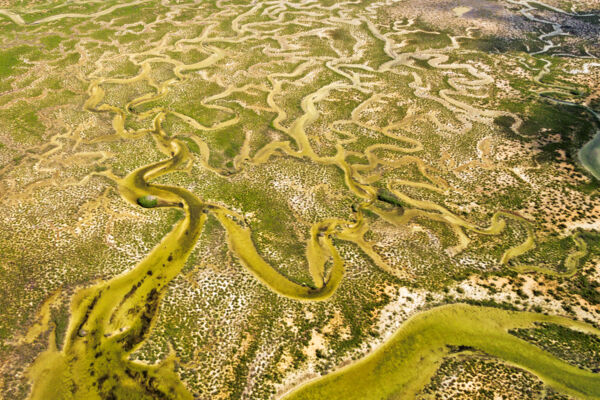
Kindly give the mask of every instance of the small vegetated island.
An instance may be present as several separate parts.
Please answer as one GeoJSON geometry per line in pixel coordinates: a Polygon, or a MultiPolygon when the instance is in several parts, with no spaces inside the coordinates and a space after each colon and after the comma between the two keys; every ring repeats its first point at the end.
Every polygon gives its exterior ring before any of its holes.
{"type": "Polygon", "coordinates": [[[20,399],[600,399],[600,9],[596,0],[362,0],[30,1],[0,1],[0,398],[20,399]]]}

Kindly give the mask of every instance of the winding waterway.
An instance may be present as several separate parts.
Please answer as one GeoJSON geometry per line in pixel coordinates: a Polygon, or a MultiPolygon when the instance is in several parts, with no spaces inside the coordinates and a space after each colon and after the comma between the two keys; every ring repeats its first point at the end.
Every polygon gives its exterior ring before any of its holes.
{"type": "Polygon", "coordinates": [[[529,343],[512,335],[508,331],[513,329],[534,327],[536,323],[548,322],[598,335],[600,331],[588,325],[565,318],[538,314],[456,304],[438,307],[418,314],[406,321],[393,337],[367,357],[351,365],[320,379],[302,386],[285,397],[289,400],[329,399],[365,399],[414,398],[428,382],[440,365],[443,359],[451,353],[451,347],[478,350],[531,372],[557,391],[583,399],[600,399],[600,374],[582,370],[565,362],[529,343]]]}
{"type": "MultiPolygon", "coordinates": [[[[362,109],[379,99],[368,80],[362,81],[360,74],[349,74],[345,68],[351,66],[374,72],[387,72],[400,65],[411,69],[409,86],[416,98],[432,100],[471,124],[489,122],[500,116],[510,116],[516,122],[509,128],[516,132],[521,124],[519,116],[506,112],[480,108],[462,98],[474,97],[471,89],[487,87],[495,81],[489,74],[465,62],[453,62],[448,54],[460,48],[455,36],[451,38],[451,45],[442,49],[399,53],[392,41],[392,35],[409,32],[410,24],[385,35],[367,18],[350,22],[365,26],[373,36],[384,42],[384,51],[389,60],[376,67],[359,64],[361,57],[350,55],[327,61],[327,67],[335,73],[337,79],[302,97],[299,116],[286,126],[287,114],[275,99],[283,92],[283,78],[302,77],[314,62],[305,58],[289,73],[269,73],[267,83],[226,88],[222,93],[202,99],[202,105],[226,113],[229,117],[209,127],[182,113],[159,106],[140,113],[135,109],[164,97],[193,74],[227,59],[227,52],[211,44],[218,41],[231,42],[234,38],[208,38],[208,30],[197,38],[176,42],[173,47],[194,42],[209,54],[201,61],[187,64],[169,57],[167,40],[143,56],[130,55],[140,71],[132,78],[100,78],[101,68],[88,82],[88,98],[83,107],[86,112],[112,114],[113,134],[98,140],[106,141],[150,135],[165,159],[139,168],[121,178],[110,171],[96,173],[112,181],[123,199],[132,205],[181,209],[185,215],[138,265],[119,276],[78,291],[72,300],[70,321],[62,349],[52,342],[31,368],[32,399],[69,398],[156,398],[189,399],[193,398],[174,370],[175,359],[168,358],[156,366],[131,361],[129,357],[149,336],[167,285],[180,273],[201,234],[208,215],[212,214],[226,231],[228,247],[241,264],[273,292],[299,301],[323,301],[332,296],[342,283],[345,274],[344,261],[334,244],[335,240],[355,243],[381,270],[405,278],[404,272],[390,267],[365,237],[370,225],[364,213],[374,213],[394,226],[402,226],[419,217],[449,226],[458,243],[446,250],[454,256],[467,248],[471,240],[465,231],[475,235],[500,235],[510,223],[525,227],[526,239],[502,252],[499,263],[519,271],[554,272],[533,266],[508,263],[535,247],[535,233],[528,220],[514,213],[497,210],[483,227],[433,201],[420,200],[400,190],[410,186],[441,194],[451,189],[445,180],[434,175],[427,163],[415,155],[425,147],[420,141],[397,132],[411,121],[411,115],[382,127],[363,122],[359,115],[362,109]],[[246,161],[257,166],[281,155],[343,170],[345,185],[360,200],[348,218],[330,218],[312,224],[305,252],[312,285],[301,284],[285,277],[262,257],[252,241],[252,233],[240,214],[222,205],[203,201],[201,195],[180,187],[153,183],[156,179],[174,171],[185,172],[193,160],[184,142],[170,136],[163,127],[166,116],[174,117],[202,131],[214,131],[240,123],[235,111],[217,102],[235,92],[247,93],[251,90],[266,91],[268,110],[276,114],[271,125],[287,139],[271,141],[246,161]],[[319,106],[333,91],[352,90],[369,95],[347,118],[328,127],[339,136],[334,155],[320,156],[307,136],[307,129],[319,119],[319,106]],[[373,184],[380,166],[401,166],[414,165],[425,181],[398,179],[388,182],[387,189],[402,206],[389,210],[376,205],[382,190],[373,184]],[[367,164],[351,164],[346,146],[358,139],[345,125],[368,129],[395,142],[367,146],[363,155],[367,164]],[[104,85],[130,85],[146,81],[156,92],[136,97],[121,108],[106,103],[104,85]],[[448,79],[449,88],[433,95],[413,64],[417,61],[439,71],[464,73],[466,77],[448,79]],[[155,61],[171,65],[174,77],[157,84],[151,77],[155,61]],[[152,119],[152,129],[127,130],[126,118],[152,119]],[[382,150],[398,154],[393,162],[377,155],[382,150]]],[[[592,327],[563,318],[454,304],[423,312],[406,322],[387,344],[367,358],[291,393],[289,399],[414,397],[434,373],[451,346],[469,346],[530,371],[558,391],[583,398],[600,398],[600,376],[583,371],[507,333],[509,329],[532,327],[535,322],[550,322],[596,334],[600,333],[592,327]]],[[[554,31],[538,36],[546,44],[537,54],[543,54],[555,46],[551,39],[563,34],[560,25],[533,17],[531,1],[512,1],[524,7],[522,14],[533,21],[551,24],[554,31]]],[[[579,151],[583,164],[599,177],[598,136],[579,151]]],[[[92,18],[107,15],[122,7],[143,3],[136,2],[108,8],[91,15],[68,13],[43,18],[29,24],[42,24],[68,18],[92,18]]],[[[575,250],[565,262],[568,271],[562,276],[572,276],[586,251],[585,241],[574,235],[575,250]]],[[[242,14],[230,25],[237,34],[255,38],[265,34],[241,23],[242,14]]],[[[210,149],[200,138],[193,139],[200,147],[202,167],[214,170],[209,164],[210,149]]],[[[0,13],[18,25],[26,25],[22,17],[5,9],[0,13]]],[[[283,44],[281,51],[293,50],[293,46],[283,44]]],[[[246,145],[240,152],[249,153],[246,145]]]]}

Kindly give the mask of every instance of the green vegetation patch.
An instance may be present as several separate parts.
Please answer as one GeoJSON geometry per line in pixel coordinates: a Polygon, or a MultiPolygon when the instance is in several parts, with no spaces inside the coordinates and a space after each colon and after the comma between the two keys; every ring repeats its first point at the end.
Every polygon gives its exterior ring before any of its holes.
{"type": "Polygon", "coordinates": [[[580,368],[596,372],[600,372],[600,338],[596,336],[564,327],[559,325],[547,323],[542,323],[531,329],[523,329],[511,330],[510,333],[531,343],[580,368]]]}
{"type": "Polygon", "coordinates": [[[377,199],[381,201],[392,205],[398,207],[403,207],[403,204],[400,199],[397,198],[393,193],[388,190],[384,189],[379,189],[377,195],[377,199]]]}
{"type": "Polygon", "coordinates": [[[143,207],[146,208],[152,208],[157,206],[158,202],[157,198],[154,196],[150,195],[146,195],[137,199],[137,203],[143,207]]]}

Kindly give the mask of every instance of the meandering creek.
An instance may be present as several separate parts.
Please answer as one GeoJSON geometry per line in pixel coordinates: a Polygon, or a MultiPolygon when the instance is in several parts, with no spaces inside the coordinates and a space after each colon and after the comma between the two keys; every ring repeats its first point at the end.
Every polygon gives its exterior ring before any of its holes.
{"type": "MultiPolygon", "coordinates": [[[[440,193],[448,190],[447,182],[432,175],[423,161],[414,155],[424,147],[422,143],[394,132],[401,123],[392,123],[384,127],[371,126],[359,120],[360,105],[348,119],[328,128],[343,135],[333,156],[320,156],[313,148],[306,134],[307,127],[319,118],[318,104],[334,90],[349,89],[369,93],[369,84],[343,71],[341,66],[359,62],[351,55],[327,66],[340,78],[303,97],[301,104],[302,114],[287,128],[283,123],[287,115],[274,99],[283,91],[281,77],[302,76],[311,61],[300,63],[291,74],[269,74],[270,86],[228,88],[225,92],[204,101],[207,106],[234,91],[261,90],[267,92],[267,104],[277,115],[273,122],[274,128],[286,134],[289,140],[270,142],[247,161],[256,164],[265,163],[277,155],[309,160],[314,163],[338,167],[343,172],[346,185],[361,201],[347,220],[332,218],[313,224],[306,246],[306,257],[313,284],[309,286],[288,279],[262,257],[253,243],[251,232],[241,215],[221,205],[205,202],[200,195],[180,187],[158,184],[151,181],[174,171],[185,171],[191,160],[187,145],[164,132],[163,123],[168,114],[202,130],[215,130],[239,123],[239,117],[228,107],[212,104],[232,117],[211,126],[204,126],[188,116],[168,109],[156,108],[136,114],[134,108],[161,98],[191,74],[226,58],[225,51],[203,44],[212,53],[199,63],[185,64],[161,53],[167,45],[165,41],[153,50],[153,59],[139,60],[140,73],[129,79],[91,79],[84,108],[88,112],[107,112],[112,115],[114,132],[112,137],[131,139],[143,134],[151,135],[165,159],[139,168],[124,177],[118,177],[110,171],[97,173],[114,182],[122,198],[133,206],[178,208],[185,214],[155,248],[134,268],[114,278],[81,290],[73,297],[70,320],[64,344],[59,350],[54,342],[37,360],[30,371],[33,384],[31,399],[86,398],[157,398],[192,399],[191,395],[174,371],[174,359],[168,358],[156,366],[130,361],[128,357],[147,338],[157,314],[161,299],[170,281],[179,274],[202,232],[207,216],[212,213],[226,231],[229,248],[242,265],[275,293],[301,301],[325,301],[344,283],[344,261],[334,245],[334,239],[354,243],[381,269],[398,276],[403,273],[392,268],[376,253],[365,235],[369,228],[364,212],[368,211],[397,226],[403,225],[415,218],[425,218],[448,225],[459,242],[447,251],[457,255],[469,245],[470,240],[465,231],[480,235],[500,235],[509,223],[526,226],[527,239],[502,253],[501,263],[518,271],[540,271],[536,267],[509,263],[535,246],[535,233],[526,219],[516,214],[501,211],[494,213],[487,226],[479,226],[432,201],[418,200],[399,190],[404,186],[418,187],[440,193]],[[155,86],[156,92],[133,99],[122,109],[105,103],[104,84],[130,85],[142,81],[151,82],[152,60],[172,65],[175,77],[155,86]],[[414,164],[426,182],[413,182],[399,179],[388,184],[387,190],[402,204],[391,211],[377,206],[382,193],[364,177],[377,177],[377,166],[414,164]],[[347,162],[349,151],[343,146],[357,138],[342,128],[347,122],[372,130],[399,143],[371,145],[363,152],[368,164],[357,165],[347,162]],[[133,132],[125,128],[125,120],[132,115],[153,120],[153,129],[133,132]],[[376,156],[379,150],[393,151],[399,155],[394,162],[376,156]]],[[[390,341],[370,356],[329,376],[303,386],[289,395],[290,399],[352,398],[409,398],[420,390],[449,352],[448,346],[468,346],[526,369],[560,392],[583,398],[600,398],[600,376],[577,368],[508,333],[509,329],[532,326],[537,322],[550,322],[596,334],[598,329],[563,318],[454,304],[423,312],[406,322],[390,341]]],[[[392,60],[382,64],[378,71],[386,71],[398,65],[411,65],[416,60],[445,71],[466,71],[471,80],[448,80],[452,90],[442,91],[435,101],[453,112],[468,114],[473,121],[489,121],[509,113],[477,108],[459,97],[470,95],[466,86],[481,87],[493,83],[492,77],[469,64],[449,61],[448,55],[436,50],[397,54],[390,39],[367,21],[355,21],[364,24],[386,44],[385,53],[392,60]]],[[[580,151],[582,162],[598,177],[600,173],[597,153],[600,140],[598,136],[580,151]]],[[[582,239],[573,237],[577,249],[569,258],[567,275],[573,274],[586,249],[582,239]]],[[[410,87],[418,98],[432,97],[418,73],[413,71],[410,87]]],[[[40,19],[37,24],[68,18],[80,18],[107,15],[121,6],[116,6],[93,15],[62,14],[40,19]]],[[[560,25],[552,24],[554,30],[539,37],[545,44],[541,54],[553,47],[552,37],[563,34],[560,25]]],[[[513,1],[524,6],[523,15],[538,22],[551,23],[536,18],[529,13],[532,1],[513,1]]],[[[198,138],[203,164],[208,169],[209,147],[198,138]]],[[[1,9],[1,13],[17,24],[25,24],[21,16],[1,9]]],[[[236,21],[231,27],[241,35],[245,31],[236,21]]],[[[511,129],[518,129],[522,121],[512,114],[515,121],[511,129]]],[[[446,51],[460,48],[453,37],[452,44],[446,51]]],[[[378,99],[374,94],[362,106],[378,99]]]]}

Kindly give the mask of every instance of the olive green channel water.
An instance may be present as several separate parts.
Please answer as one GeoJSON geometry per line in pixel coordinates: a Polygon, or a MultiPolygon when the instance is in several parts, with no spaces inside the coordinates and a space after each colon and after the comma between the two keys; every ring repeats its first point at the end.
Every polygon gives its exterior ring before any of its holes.
{"type": "MultiPolygon", "coordinates": [[[[183,188],[152,183],[157,178],[174,171],[186,171],[192,161],[186,145],[165,132],[161,125],[168,114],[202,130],[215,130],[239,123],[238,115],[212,126],[203,126],[188,116],[157,107],[136,115],[135,108],[163,97],[174,86],[187,79],[187,73],[213,65],[226,57],[225,52],[207,43],[202,45],[209,55],[200,62],[186,65],[162,53],[168,42],[163,40],[153,51],[163,64],[171,64],[174,77],[157,85],[151,79],[152,62],[139,61],[139,75],[125,79],[95,79],[90,82],[84,110],[111,113],[114,132],[111,137],[129,139],[150,134],[166,159],[137,169],[121,179],[110,172],[97,173],[114,181],[121,196],[134,207],[171,207],[184,211],[185,215],[150,253],[134,268],[110,280],[101,282],[77,292],[72,299],[70,321],[62,349],[52,342],[31,367],[32,399],[189,399],[193,397],[175,373],[175,358],[171,356],[156,366],[130,361],[128,356],[141,345],[150,333],[163,295],[170,281],[179,274],[202,232],[208,214],[212,213],[226,230],[229,248],[242,265],[270,289],[283,296],[303,301],[327,300],[339,288],[344,276],[344,262],[334,245],[334,239],[355,243],[380,269],[397,276],[402,273],[387,265],[363,236],[370,229],[362,211],[373,212],[392,225],[403,226],[415,218],[423,218],[449,225],[459,244],[448,250],[454,255],[463,251],[470,243],[465,231],[481,235],[499,235],[509,223],[526,226],[527,239],[502,253],[501,263],[518,271],[537,270],[531,266],[513,266],[508,263],[535,246],[535,233],[526,219],[516,214],[500,211],[495,213],[487,226],[478,226],[435,202],[415,199],[399,190],[400,186],[413,186],[443,194],[450,187],[442,178],[434,177],[424,161],[412,155],[424,147],[419,141],[395,133],[404,121],[380,128],[360,122],[360,109],[378,97],[374,95],[353,111],[350,119],[329,128],[341,135],[334,156],[319,156],[312,147],[304,129],[319,118],[317,103],[325,99],[332,90],[367,90],[364,84],[332,66],[331,70],[346,80],[332,82],[305,96],[301,102],[302,113],[288,128],[282,123],[288,116],[274,100],[282,91],[281,76],[302,77],[311,62],[300,63],[290,74],[273,73],[268,76],[270,86],[235,88],[241,92],[253,89],[267,91],[267,104],[276,115],[272,122],[273,128],[286,134],[292,141],[274,141],[261,148],[248,162],[261,165],[276,154],[336,167],[343,172],[346,186],[360,201],[349,220],[332,218],[313,224],[306,246],[306,256],[313,286],[299,284],[283,276],[258,253],[243,217],[223,206],[203,201],[199,195],[183,188]],[[376,203],[380,190],[368,183],[361,172],[376,178],[378,165],[399,166],[412,163],[427,182],[411,182],[399,179],[388,184],[387,189],[399,205],[393,210],[379,208],[376,203]],[[371,130],[405,145],[377,144],[367,147],[363,155],[369,163],[362,165],[349,164],[344,144],[356,139],[352,133],[337,128],[347,122],[371,130]],[[128,85],[145,80],[156,88],[156,93],[142,95],[121,108],[102,103],[105,96],[102,84],[128,85]],[[153,129],[133,132],[125,128],[125,119],[133,114],[139,119],[153,118],[153,129]],[[402,155],[391,161],[376,157],[379,150],[392,151],[402,155]]],[[[597,334],[597,329],[564,318],[461,305],[441,307],[418,314],[405,323],[389,342],[367,358],[328,376],[308,384],[289,394],[289,399],[362,399],[411,398],[425,385],[449,351],[448,346],[469,346],[531,371],[556,390],[581,398],[600,399],[600,376],[572,366],[508,333],[509,329],[532,326],[537,322],[551,322],[597,334]]],[[[473,88],[493,83],[493,79],[470,64],[451,62],[448,55],[434,53],[394,54],[391,44],[384,47],[391,61],[379,65],[380,73],[402,63],[414,69],[411,61],[420,60],[437,69],[467,71],[473,88]]],[[[508,113],[480,109],[442,93],[438,103],[450,110],[458,110],[484,122],[508,113]]],[[[577,248],[568,260],[568,274],[573,274],[586,250],[583,239],[573,237],[577,248]]],[[[196,137],[203,166],[208,168],[209,147],[196,137]]],[[[425,85],[417,72],[411,72],[414,81],[408,86],[418,94],[425,85]]],[[[40,23],[69,18],[84,18],[78,14],[61,14],[36,22],[40,23]]],[[[470,92],[461,85],[450,82],[457,95],[468,96],[470,92]]],[[[3,15],[17,24],[23,24],[23,18],[3,10],[3,15]]],[[[366,24],[375,36],[387,42],[372,25],[366,24]]],[[[212,100],[229,95],[235,89],[229,88],[212,100]]],[[[230,113],[226,106],[211,105],[216,109],[230,113]]],[[[521,122],[517,116],[515,122],[510,129],[516,130],[521,122]]],[[[453,39],[451,51],[461,47],[453,39]]],[[[241,34],[236,23],[231,28],[241,34]]]]}
{"type": "Polygon", "coordinates": [[[581,399],[600,399],[600,374],[582,370],[563,361],[529,343],[510,334],[509,329],[534,327],[535,323],[548,322],[598,335],[600,331],[585,324],[565,318],[525,312],[517,312],[498,309],[457,304],[438,307],[418,314],[405,322],[390,340],[366,358],[336,372],[302,386],[287,396],[286,400],[351,399],[412,399],[429,381],[443,360],[450,352],[449,346],[464,346],[478,350],[531,372],[557,391],[581,399]]]}

